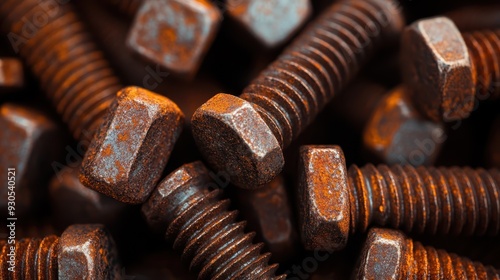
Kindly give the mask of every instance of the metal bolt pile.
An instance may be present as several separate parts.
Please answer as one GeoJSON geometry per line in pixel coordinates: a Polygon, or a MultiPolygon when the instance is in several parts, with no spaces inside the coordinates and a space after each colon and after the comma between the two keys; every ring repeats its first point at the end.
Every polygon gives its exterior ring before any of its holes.
{"type": "Polygon", "coordinates": [[[500,279],[500,5],[493,0],[471,4],[464,0],[433,3],[393,0],[0,0],[0,212],[7,225],[0,233],[0,279],[350,279],[500,279]]]}

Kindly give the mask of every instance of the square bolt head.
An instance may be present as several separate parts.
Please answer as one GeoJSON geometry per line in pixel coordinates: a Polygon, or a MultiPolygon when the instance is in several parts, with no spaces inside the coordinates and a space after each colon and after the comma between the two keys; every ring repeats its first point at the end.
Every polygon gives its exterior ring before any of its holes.
{"type": "Polygon", "coordinates": [[[437,17],[418,21],[407,27],[403,33],[402,40],[402,62],[403,78],[412,91],[412,100],[417,108],[424,114],[435,121],[451,121],[466,118],[473,109],[475,92],[472,64],[467,47],[458,28],[446,17],[437,17]]]}
{"type": "Polygon", "coordinates": [[[146,59],[163,67],[179,75],[189,78],[195,75],[218,30],[222,17],[218,8],[206,0],[151,0],[143,2],[136,16],[127,38],[127,44],[130,49],[146,59]]]}
{"type": "Polygon", "coordinates": [[[75,279],[120,279],[120,267],[114,241],[112,237],[102,225],[96,224],[88,224],[80,225],[76,224],[69,227],[64,231],[59,240],[58,273],[59,279],[66,279],[70,280],[75,279]]]}
{"type": "Polygon", "coordinates": [[[56,152],[58,132],[57,126],[45,115],[30,108],[7,103],[0,106],[0,150],[3,154],[0,158],[0,178],[2,185],[0,199],[0,207],[7,208],[7,198],[10,177],[15,177],[16,205],[17,214],[19,215],[31,205],[36,202],[35,198],[40,192],[52,174],[51,162],[56,159],[57,152],[56,152]],[[15,168],[15,172],[11,174],[8,173],[8,168],[15,168]]]}
{"type": "Polygon", "coordinates": [[[18,59],[14,58],[0,58],[0,91],[16,88],[21,88],[24,84],[24,74],[22,62],[18,59]]]}
{"type": "Polygon", "coordinates": [[[309,0],[228,0],[226,4],[229,14],[255,37],[260,43],[269,48],[275,47],[284,42],[294,34],[305,22],[312,12],[312,8],[309,0]]]}
{"type": "Polygon", "coordinates": [[[377,106],[364,129],[363,138],[364,144],[367,149],[387,164],[409,164],[414,166],[423,165],[432,165],[438,154],[445,139],[444,128],[441,123],[431,121],[422,117],[413,107],[407,96],[407,91],[402,85],[389,93],[380,100],[377,106]]]}
{"type": "Polygon", "coordinates": [[[86,186],[120,201],[125,203],[138,204],[144,202],[156,185],[160,177],[175,143],[181,132],[184,120],[183,114],[174,102],[162,96],[138,87],[127,87],[118,92],[117,97],[110,108],[103,123],[95,135],[82,163],[80,181],[86,186]]]}
{"type": "Polygon", "coordinates": [[[299,215],[299,230],[302,236],[302,241],[305,248],[309,250],[322,250],[333,251],[342,249],[346,245],[350,229],[350,205],[348,175],[343,152],[339,146],[304,146],[300,148],[299,171],[299,198],[300,202],[299,215]]]}

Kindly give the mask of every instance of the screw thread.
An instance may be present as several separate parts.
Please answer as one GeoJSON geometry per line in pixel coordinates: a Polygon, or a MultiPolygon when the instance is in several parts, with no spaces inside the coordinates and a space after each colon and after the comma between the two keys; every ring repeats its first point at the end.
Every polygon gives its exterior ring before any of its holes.
{"type": "Polygon", "coordinates": [[[26,279],[58,279],[58,264],[59,242],[59,238],[53,235],[41,239],[37,238],[24,238],[18,241],[17,241],[15,245],[8,244],[4,239],[0,244],[1,251],[0,262],[0,273],[1,279],[21,280],[26,279]],[[11,246],[15,246],[15,257],[14,262],[15,268],[12,272],[7,269],[11,266],[8,262],[10,258],[9,254],[11,246]]]}
{"type": "Polygon", "coordinates": [[[464,40],[468,48],[469,53],[474,69],[473,74],[475,77],[476,93],[481,95],[484,99],[491,98],[496,98],[500,97],[500,29],[495,30],[490,30],[465,33],[463,35],[464,40]]]}
{"type": "Polygon", "coordinates": [[[87,134],[95,132],[102,121],[103,116],[121,86],[117,78],[76,13],[70,3],[60,4],[55,1],[17,0],[8,0],[0,3],[0,14],[3,19],[1,23],[4,30],[9,33],[10,38],[17,38],[15,47],[39,80],[42,88],[76,139],[83,139],[93,136],[87,134]]]}
{"type": "Polygon", "coordinates": [[[369,55],[387,33],[394,30],[399,31],[402,27],[401,15],[392,1],[368,0],[370,1],[345,1],[333,5],[289,46],[280,57],[269,66],[243,91],[242,98],[253,103],[272,130],[282,147],[286,147],[309,124],[332,97],[348,83],[358,71],[369,55]]]}
{"type": "Polygon", "coordinates": [[[245,222],[235,223],[237,211],[228,211],[229,200],[219,200],[220,190],[209,191],[204,189],[190,190],[183,189],[171,193],[168,201],[176,202],[169,206],[169,224],[166,235],[168,239],[174,241],[173,249],[182,250],[182,259],[190,262],[190,269],[198,272],[198,279],[284,279],[284,276],[275,277],[274,274],[277,268],[277,264],[267,265],[271,253],[260,254],[263,244],[252,244],[254,233],[244,234],[245,222]]]}
{"type": "Polygon", "coordinates": [[[408,267],[403,271],[400,279],[411,279],[415,276],[424,277],[430,279],[500,279],[500,273],[491,266],[485,266],[478,262],[473,262],[466,258],[460,257],[454,254],[448,253],[442,250],[437,250],[429,246],[424,247],[421,243],[413,241],[407,237],[406,242],[408,254],[403,255],[406,259],[405,263],[408,267]]]}
{"type": "Polygon", "coordinates": [[[454,167],[450,168],[418,167],[396,165],[391,167],[384,165],[374,166],[370,164],[360,168],[354,165],[349,168],[348,173],[350,186],[351,218],[351,232],[366,231],[370,224],[375,224],[381,226],[389,225],[394,228],[401,228],[408,232],[412,231],[418,233],[465,235],[496,235],[500,229],[500,172],[496,169],[489,170],[454,167]]]}

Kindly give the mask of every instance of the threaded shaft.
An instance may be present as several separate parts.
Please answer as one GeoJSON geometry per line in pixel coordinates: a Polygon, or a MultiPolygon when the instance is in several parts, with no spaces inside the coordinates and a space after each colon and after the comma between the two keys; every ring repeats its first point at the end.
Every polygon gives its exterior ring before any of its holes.
{"type": "Polygon", "coordinates": [[[270,254],[259,254],[263,244],[252,244],[254,233],[245,234],[243,230],[245,225],[244,221],[236,224],[235,220],[237,215],[236,211],[228,212],[229,200],[219,200],[220,190],[209,191],[201,188],[188,190],[180,188],[170,194],[166,201],[173,201],[168,207],[169,218],[166,236],[170,240],[174,240],[174,249],[182,251],[182,259],[190,262],[190,269],[199,273],[198,279],[284,279],[285,276],[274,277],[277,265],[267,265],[270,254]]]}
{"type": "Polygon", "coordinates": [[[286,147],[315,117],[318,113],[335,94],[349,83],[383,37],[389,35],[385,32],[401,30],[403,23],[399,12],[393,2],[376,0],[362,1],[345,1],[333,5],[289,46],[280,57],[269,66],[243,91],[242,98],[257,105],[256,108],[269,125],[282,147],[286,147]]]}
{"type": "Polygon", "coordinates": [[[489,266],[485,266],[478,262],[473,262],[469,259],[460,257],[442,250],[437,250],[431,247],[425,247],[420,243],[407,238],[406,243],[408,253],[402,256],[407,259],[404,263],[408,265],[404,271],[402,271],[400,279],[412,279],[416,276],[422,279],[500,279],[500,272],[489,266]]]}
{"type": "Polygon", "coordinates": [[[495,30],[479,31],[476,32],[464,33],[463,36],[464,40],[468,48],[470,57],[474,68],[473,75],[475,76],[476,86],[476,94],[480,94],[483,99],[500,97],[500,29],[495,30]]]}
{"type": "Polygon", "coordinates": [[[130,17],[134,17],[142,3],[143,3],[143,0],[107,0],[108,3],[117,8],[122,13],[130,17]]]}
{"type": "Polygon", "coordinates": [[[351,216],[351,232],[365,232],[371,224],[403,229],[407,232],[462,235],[496,235],[500,230],[500,171],[496,169],[491,170],[464,168],[445,168],[401,166],[397,165],[390,167],[384,165],[374,166],[370,164],[360,168],[352,165],[348,171],[350,188],[351,216]]]}
{"type": "Polygon", "coordinates": [[[7,0],[0,3],[0,15],[2,27],[5,32],[9,32],[9,36],[18,36],[14,46],[39,80],[42,88],[76,139],[83,139],[92,135],[101,123],[104,114],[121,86],[117,78],[99,50],[71,5],[73,3],[59,4],[55,1],[17,0],[7,0]]]}
{"type": "Polygon", "coordinates": [[[25,279],[58,279],[58,264],[59,242],[59,238],[53,235],[42,239],[36,238],[25,238],[16,242],[15,249],[15,258],[14,263],[15,267],[13,271],[7,270],[11,265],[7,262],[11,259],[9,255],[11,245],[4,241],[0,245],[1,250],[0,263],[0,279],[22,280],[25,279]]]}

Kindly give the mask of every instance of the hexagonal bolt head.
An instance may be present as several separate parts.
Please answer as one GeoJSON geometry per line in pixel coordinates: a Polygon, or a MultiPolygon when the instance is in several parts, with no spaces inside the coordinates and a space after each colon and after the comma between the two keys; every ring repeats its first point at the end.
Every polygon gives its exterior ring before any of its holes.
{"type": "Polygon", "coordinates": [[[22,63],[19,59],[13,58],[0,58],[0,92],[23,87],[24,83],[24,72],[22,63]]]}
{"type": "Polygon", "coordinates": [[[404,234],[396,230],[372,228],[369,232],[361,253],[360,259],[356,269],[355,279],[402,279],[405,277],[401,273],[405,264],[405,257],[408,253],[406,238],[404,234]]]}
{"type": "Polygon", "coordinates": [[[399,86],[380,100],[377,106],[364,129],[363,138],[364,144],[366,148],[384,162],[388,164],[409,164],[414,166],[421,165],[432,165],[445,139],[444,128],[441,123],[436,123],[423,118],[411,105],[411,103],[408,99],[406,90],[403,86],[399,86]]]}
{"type": "Polygon", "coordinates": [[[201,152],[213,168],[230,176],[231,183],[244,188],[252,189],[270,181],[280,172],[284,164],[284,159],[280,145],[278,141],[252,104],[238,97],[226,94],[217,94],[195,111],[192,121],[193,136],[201,152]]]}
{"type": "Polygon", "coordinates": [[[292,208],[286,189],[285,178],[281,175],[279,175],[269,183],[256,190],[250,190],[238,189],[237,196],[238,209],[243,217],[248,223],[247,227],[251,230],[257,233],[258,240],[264,242],[269,250],[272,254],[271,259],[277,262],[283,263],[289,260],[295,256],[300,245],[299,239],[292,208]]]}
{"type": "Polygon", "coordinates": [[[350,204],[348,188],[349,187],[347,170],[343,153],[340,147],[336,146],[304,146],[300,148],[299,171],[299,188],[298,193],[300,202],[299,215],[299,229],[304,247],[311,250],[319,248],[326,250],[337,250],[341,249],[346,245],[350,231],[350,204]]]}
{"type": "Polygon", "coordinates": [[[107,226],[111,226],[117,223],[123,215],[126,205],[102,194],[86,187],[79,181],[79,168],[66,167],[54,176],[49,186],[50,197],[53,210],[53,216],[60,227],[78,223],[101,223],[107,226]]]}
{"type": "Polygon", "coordinates": [[[451,121],[466,118],[473,109],[475,92],[473,70],[467,47],[458,29],[451,20],[444,17],[438,17],[418,21],[407,27],[403,33],[402,44],[402,69],[405,82],[411,90],[412,100],[417,108],[426,116],[436,121],[442,120],[451,121]]]}
{"type": "Polygon", "coordinates": [[[40,202],[40,198],[46,184],[52,174],[51,164],[57,157],[58,137],[60,136],[58,128],[48,117],[32,108],[7,103],[0,106],[0,126],[2,129],[0,140],[0,150],[2,154],[0,158],[0,168],[5,171],[0,173],[0,179],[3,182],[1,190],[0,201],[0,206],[7,210],[8,194],[9,190],[8,177],[12,178],[15,177],[16,205],[16,214],[21,215],[36,203],[40,202]],[[8,168],[15,168],[12,173],[8,173],[8,168]]]}
{"type": "Polygon", "coordinates": [[[59,279],[119,279],[120,275],[120,267],[114,241],[111,236],[102,225],[94,224],[96,225],[89,224],[85,225],[74,225],[67,228],[60,237],[59,244],[58,267],[58,275],[59,279]]]}
{"type": "Polygon", "coordinates": [[[283,43],[293,35],[304,23],[308,18],[313,10],[309,0],[228,0],[226,4],[227,9],[231,17],[244,27],[254,37],[263,45],[268,48],[275,47],[283,43]]]}
{"type": "MultiPolygon", "coordinates": [[[[215,185],[209,175],[209,171],[200,161],[183,165],[163,179],[155,189],[147,201],[147,202],[142,205],[142,213],[148,224],[155,232],[165,232],[167,228],[168,223],[176,218],[170,213],[174,212],[171,209],[172,201],[167,200],[172,193],[180,189],[186,189],[185,195],[188,196],[192,194],[197,188],[215,185]]],[[[205,192],[208,190],[204,189],[201,191],[205,192]]]]}
{"type": "Polygon", "coordinates": [[[181,132],[183,124],[183,115],[178,106],[167,98],[138,87],[127,87],[119,92],[104,121],[93,139],[82,163],[80,180],[85,186],[125,203],[137,204],[145,201],[159,180],[173,147],[181,132]]]}
{"type": "Polygon", "coordinates": [[[220,11],[213,4],[206,0],[151,0],[144,2],[137,13],[133,24],[128,35],[127,44],[130,49],[148,60],[189,79],[195,75],[218,30],[219,24],[222,19],[220,11]]]}

